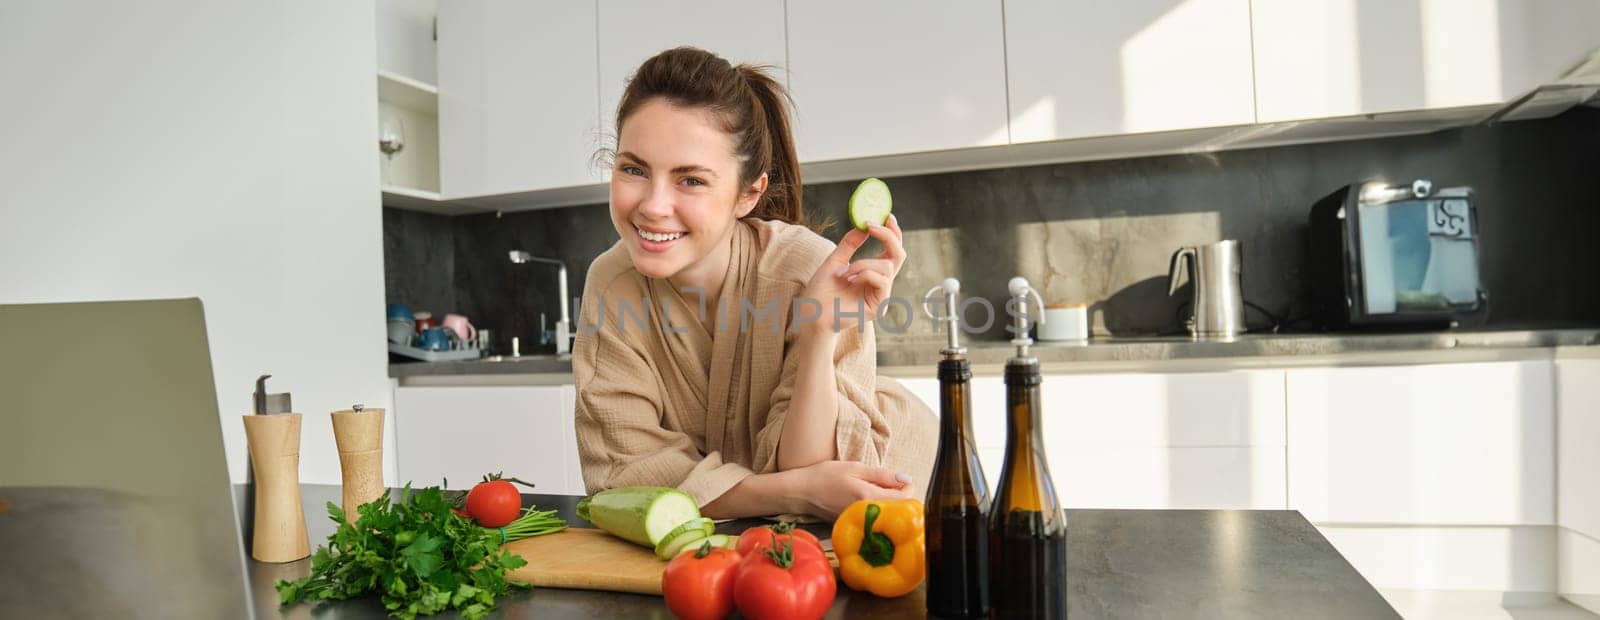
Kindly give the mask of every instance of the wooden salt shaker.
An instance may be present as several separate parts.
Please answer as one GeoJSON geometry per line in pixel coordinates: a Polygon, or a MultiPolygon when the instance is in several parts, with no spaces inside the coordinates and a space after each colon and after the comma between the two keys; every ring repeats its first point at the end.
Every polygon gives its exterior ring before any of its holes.
{"type": "Polygon", "coordinates": [[[310,556],[310,548],[303,514],[298,475],[301,428],[301,415],[296,412],[264,415],[247,415],[243,417],[255,479],[255,516],[251,556],[258,561],[278,563],[295,561],[310,556]]]}
{"type": "Polygon", "coordinates": [[[342,472],[342,500],[346,521],[353,523],[358,519],[358,507],[381,497],[385,491],[382,473],[382,445],[384,414],[383,408],[368,409],[356,404],[352,409],[333,412],[331,416],[342,472]]]}

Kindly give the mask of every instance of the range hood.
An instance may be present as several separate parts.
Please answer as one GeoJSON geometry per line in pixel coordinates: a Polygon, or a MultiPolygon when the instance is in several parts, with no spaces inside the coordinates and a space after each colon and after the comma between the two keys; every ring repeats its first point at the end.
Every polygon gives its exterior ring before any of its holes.
{"type": "Polygon", "coordinates": [[[1587,104],[1593,107],[1600,107],[1600,60],[1600,49],[1597,49],[1576,66],[1554,81],[1538,87],[1506,104],[1485,119],[1485,123],[1543,118],[1559,114],[1575,106],[1587,104]]]}

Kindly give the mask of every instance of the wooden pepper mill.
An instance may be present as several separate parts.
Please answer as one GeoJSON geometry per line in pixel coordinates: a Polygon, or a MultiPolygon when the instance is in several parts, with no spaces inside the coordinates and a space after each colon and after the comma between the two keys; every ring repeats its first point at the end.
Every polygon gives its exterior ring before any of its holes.
{"type": "Polygon", "coordinates": [[[381,408],[368,409],[358,404],[351,409],[333,412],[331,416],[342,472],[342,500],[346,521],[353,523],[358,519],[358,507],[381,497],[385,490],[382,474],[382,445],[384,414],[385,410],[381,408]]]}
{"type": "Polygon", "coordinates": [[[297,413],[267,413],[264,382],[267,376],[257,379],[256,414],[243,416],[254,477],[254,517],[251,556],[258,561],[278,563],[295,561],[310,556],[310,548],[302,507],[298,475],[301,428],[301,415],[297,413]]]}

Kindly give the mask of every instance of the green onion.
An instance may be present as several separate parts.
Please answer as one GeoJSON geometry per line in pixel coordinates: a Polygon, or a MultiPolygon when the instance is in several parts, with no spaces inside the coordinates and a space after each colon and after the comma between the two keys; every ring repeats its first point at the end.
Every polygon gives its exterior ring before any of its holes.
{"type": "Polygon", "coordinates": [[[557,510],[537,511],[531,506],[524,510],[519,518],[502,528],[485,528],[494,531],[498,531],[502,534],[503,542],[508,542],[536,536],[554,533],[567,529],[567,523],[557,516],[557,510]]]}

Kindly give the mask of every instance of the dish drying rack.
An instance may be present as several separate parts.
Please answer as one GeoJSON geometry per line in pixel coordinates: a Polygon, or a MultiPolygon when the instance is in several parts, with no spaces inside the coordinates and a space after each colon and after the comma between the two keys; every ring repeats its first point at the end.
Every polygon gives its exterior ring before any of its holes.
{"type": "Polygon", "coordinates": [[[390,353],[430,362],[472,360],[482,357],[482,353],[476,341],[469,341],[465,342],[453,341],[451,350],[430,350],[402,344],[388,342],[388,349],[390,353]]]}

